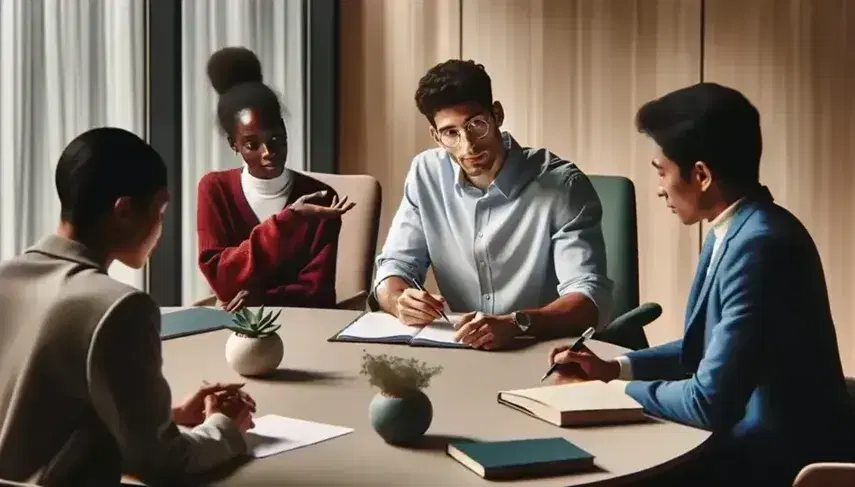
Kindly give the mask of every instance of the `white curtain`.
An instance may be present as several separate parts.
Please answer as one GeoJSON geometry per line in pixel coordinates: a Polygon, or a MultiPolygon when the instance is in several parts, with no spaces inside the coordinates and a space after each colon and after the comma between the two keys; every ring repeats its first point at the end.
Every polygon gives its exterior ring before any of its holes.
{"type": "MultiPolygon", "coordinates": [[[[54,182],[54,168],[60,154],[70,140],[89,128],[108,125],[124,128],[141,136],[145,136],[145,29],[144,2],[140,0],[0,0],[0,258],[7,259],[19,253],[57,226],[60,210],[54,182]]],[[[116,263],[109,270],[111,275],[131,285],[144,289],[144,273],[116,263]]]]}
{"type": "Polygon", "coordinates": [[[230,149],[218,129],[216,115],[217,96],[207,80],[206,63],[212,53],[225,46],[244,46],[257,54],[262,64],[264,79],[279,95],[285,110],[285,120],[289,133],[288,167],[299,170],[306,168],[304,143],[303,10],[303,0],[183,0],[182,5],[182,214],[182,280],[183,302],[187,304],[212,293],[197,266],[196,214],[198,181],[206,172],[241,166],[243,162],[230,149]]]}

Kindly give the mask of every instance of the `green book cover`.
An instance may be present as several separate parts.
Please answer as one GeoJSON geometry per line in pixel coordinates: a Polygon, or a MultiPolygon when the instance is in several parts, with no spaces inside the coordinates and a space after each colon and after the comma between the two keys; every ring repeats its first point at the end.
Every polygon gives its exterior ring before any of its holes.
{"type": "Polygon", "coordinates": [[[533,439],[490,442],[457,442],[449,444],[448,453],[469,468],[487,478],[533,476],[540,474],[549,475],[569,472],[593,466],[594,456],[561,437],[533,439]],[[478,468],[469,463],[477,464],[478,468]]]}
{"type": "Polygon", "coordinates": [[[163,340],[191,335],[200,333],[222,329],[227,325],[232,323],[232,315],[228,312],[216,309],[201,307],[195,307],[186,309],[162,314],[161,323],[161,337],[163,340]]]}

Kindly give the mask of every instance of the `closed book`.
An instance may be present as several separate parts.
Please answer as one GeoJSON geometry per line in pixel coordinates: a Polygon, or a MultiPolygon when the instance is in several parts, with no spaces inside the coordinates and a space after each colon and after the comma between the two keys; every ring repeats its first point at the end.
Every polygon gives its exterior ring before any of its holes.
{"type": "Polygon", "coordinates": [[[183,337],[222,329],[231,324],[233,319],[233,315],[225,311],[213,308],[199,307],[193,307],[181,310],[163,313],[161,320],[161,338],[164,340],[183,337]]]}
{"type": "Polygon", "coordinates": [[[608,383],[597,381],[591,381],[498,392],[498,402],[540,419],[562,427],[604,424],[614,424],[647,420],[641,405],[625,393],[626,382],[616,380],[608,383]]]}
{"type": "Polygon", "coordinates": [[[490,480],[505,480],[534,477],[562,475],[594,468],[594,456],[563,438],[530,439],[489,442],[453,442],[448,445],[447,452],[450,456],[483,478],[490,480]]]}

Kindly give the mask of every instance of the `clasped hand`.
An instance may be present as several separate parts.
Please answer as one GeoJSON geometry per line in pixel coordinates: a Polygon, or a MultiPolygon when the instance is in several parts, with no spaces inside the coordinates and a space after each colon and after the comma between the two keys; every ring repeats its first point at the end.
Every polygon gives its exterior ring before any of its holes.
{"type": "Polygon", "coordinates": [[[193,394],[189,396],[179,405],[172,408],[172,419],[176,424],[189,427],[195,427],[202,423],[211,415],[217,413],[222,413],[231,419],[241,432],[255,427],[252,418],[256,410],[256,404],[254,400],[249,394],[242,390],[244,383],[210,383],[203,381],[202,386],[193,394]]]}
{"type": "MultiPolygon", "coordinates": [[[[456,326],[455,340],[475,348],[490,350],[504,346],[521,332],[510,315],[495,316],[477,312],[472,312],[463,316],[456,326]]],[[[445,307],[445,300],[440,296],[412,288],[407,288],[398,296],[396,303],[396,314],[402,323],[412,326],[425,326],[438,319],[442,319],[440,311],[445,307]]]]}

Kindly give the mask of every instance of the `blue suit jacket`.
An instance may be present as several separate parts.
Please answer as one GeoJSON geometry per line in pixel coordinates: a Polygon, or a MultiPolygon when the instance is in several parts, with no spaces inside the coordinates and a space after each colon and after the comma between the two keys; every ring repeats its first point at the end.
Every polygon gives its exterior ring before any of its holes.
{"type": "Polygon", "coordinates": [[[627,384],[627,393],[641,403],[646,410],[656,416],[713,431],[732,450],[752,455],[752,462],[761,454],[774,464],[784,463],[794,469],[810,461],[839,458],[838,452],[849,452],[849,440],[855,437],[844,380],[821,261],[814,242],[798,219],[774,202],[765,186],[756,197],[746,199],[737,209],[705,280],[712,253],[713,234],[706,239],[687,305],[683,339],[628,354],[635,380],[627,384]]]}

